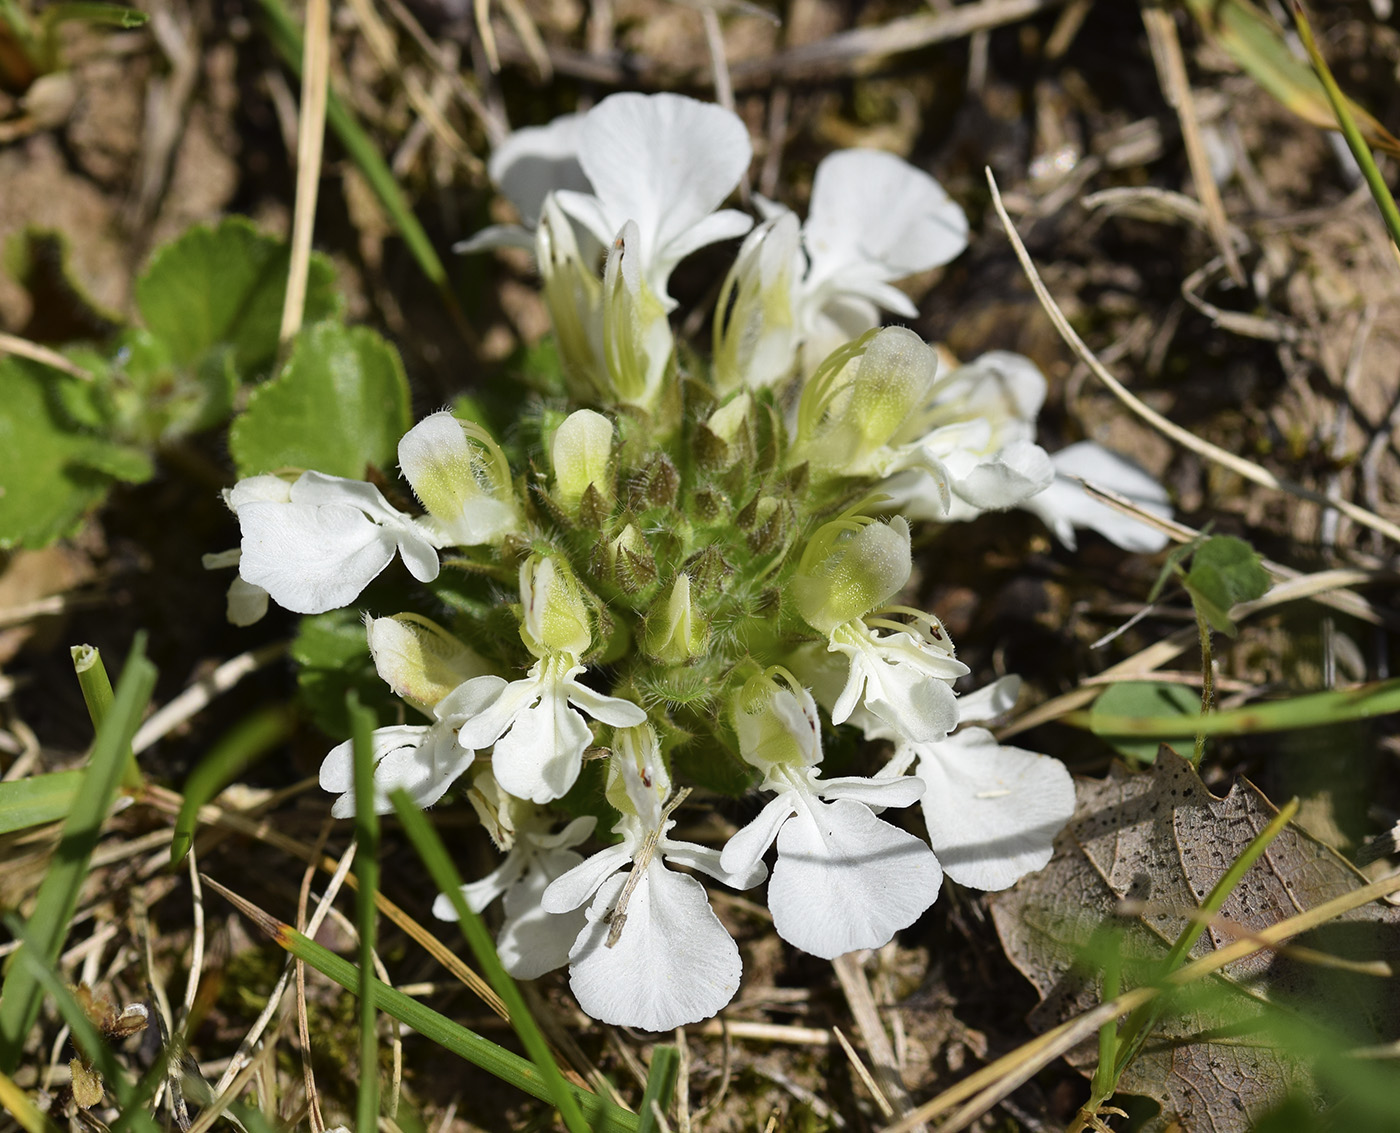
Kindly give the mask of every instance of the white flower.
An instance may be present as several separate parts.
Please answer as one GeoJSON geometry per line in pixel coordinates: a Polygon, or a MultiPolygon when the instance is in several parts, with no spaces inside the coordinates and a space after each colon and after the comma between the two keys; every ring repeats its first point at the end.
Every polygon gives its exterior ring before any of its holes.
{"type": "Polygon", "coordinates": [[[952,643],[936,618],[906,607],[884,607],[907,581],[911,568],[909,528],[904,519],[897,516],[887,523],[845,518],[823,526],[811,538],[794,577],[793,594],[798,611],[809,624],[827,636],[829,651],[847,656],[849,664],[845,684],[831,709],[832,722],[842,724],[860,707],[910,739],[937,740],[957,726],[957,707],[951,684],[970,670],[954,659],[952,643]],[[882,614],[897,613],[913,618],[911,623],[897,622],[882,614]]]}
{"type": "MultiPolygon", "coordinates": [[[[1049,458],[1035,442],[1035,418],[1044,399],[1045,379],[1028,359],[1006,352],[989,352],[970,364],[937,373],[918,402],[868,459],[863,470],[886,477],[881,488],[908,517],[945,521],[968,519],[982,512],[1017,506],[1050,484],[1054,474],[1049,458]]],[[[916,336],[900,328],[886,328],[871,344],[896,333],[916,341],[916,336]]]]}
{"type": "Polygon", "coordinates": [[[1083,441],[1051,455],[1056,479],[1046,488],[1020,505],[1040,518],[1066,547],[1076,548],[1075,527],[1086,527],[1096,531],[1126,551],[1153,553],[1162,550],[1170,540],[1164,532],[1115,509],[1087,494],[1080,480],[1110,488],[1150,512],[1168,519],[1172,514],[1166,490],[1133,462],[1091,441],[1083,441]]]}
{"type": "MultiPolygon", "coordinates": [[[[481,801],[490,799],[494,827],[504,817],[513,840],[502,863],[486,877],[462,886],[462,897],[472,910],[479,913],[503,894],[505,917],[497,937],[497,951],[507,972],[519,979],[534,979],[567,963],[570,948],[587,923],[583,910],[552,915],[541,906],[541,896],[550,883],[584,861],[574,848],[588,839],[597,823],[593,816],[578,817],[556,833],[552,833],[553,815],[497,791],[488,771],[481,774],[473,785],[472,800],[480,808],[481,801]]],[[[458,919],[450,898],[439,894],[433,906],[433,914],[444,921],[458,919]]]]}
{"type": "MultiPolygon", "coordinates": [[[[266,590],[247,581],[239,574],[229,585],[226,601],[226,620],[235,626],[244,627],[254,624],[265,616],[268,608],[269,596],[266,590]]],[[[231,489],[223,489],[222,495],[226,504],[235,515],[243,504],[257,500],[279,503],[289,503],[291,483],[274,475],[260,475],[241,480],[231,489]]],[[[226,551],[202,555],[202,567],[207,570],[237,568],[241,560],[241,549],[236,548],[226,551]]]]}
{"type": "Polygon", "coordinates": [[[622,814],[614,829],[623,841],[599,852],[549,885],[541,902],[547,912],[563,913],[588,903],[587,924],[570,951],[570,986],[584,1011],[600,1021],[660,1032],[712,1017],[734,996],[743,969],[737,947],[711,908],[703,885],[695,878],[666,869],[665,860],[699,870],[740,889],[761,882],[764,868],[756,863],[741,871],[724,870],[717,850],[666,837],[675,822],[669,816],[688,791],[667,802],[671,787],[654,734],[648,726],[619,733],[609,769],[609,798],[622,814]]]}
{"type": "MultiPolygon", "coordinates": [[[[236,511],[242,534],[240,573],[245,582],[264,588],[279,605],[296,613],[315,614],[350,605],[398,552],[413,576],[424,583],[437,578],[439,564],[433,532],[421,522],[392,508],[377,489],[368,483],[308,471],[292,483],[285,500],[261,497],[236,503],[236,511]]],[[[247,481],[234,488],[235,497],[247,481]]]]}
{"type": "Polygon", "coordinates": [[[562,796],[574,785],[592,735],[582,713],[615,727],[637,726],[646,720],[646,711],[630,701],[601,694],[576,679],[587,670],[577,659],[591,643],[587,612],[572,576],[552,558],[524,562],[520,574],[520,591],[524,612],[523,639],[538,659],[524,678],[511,682],[490,674],[469,680],[449,694],[438,708],[464,718],[459,738],[464,746],[483,749],[494,744],[492,764],[496,782],[509,794],[541,804],[562,796]]]}
{"type": "Polygon", "coordinates": [[[603,351],[609,398],[651,410],[663,391],[663,385],[675,345],[664,305],[644,275],[644,264],[637,250],[641,245],[636,222],[626,222],[609,250],[605,268],[602,299],[603,351]]]}
{"type": "Polygon", "coordinates": [[[637,225],[638,241],[632,253],[638,257],[642,277],[668,310],[675,306],[666,289],[671,272],[684,257],[711,243],[743,235],[752,225],[751,218],[734,210],[715,211],[738,183],[752,156],[748,133],[739,117],[720,107],[675,94],[618,93],[603,100],[586,115],[577,135],[579,162],[593,189],[593,195],[567,191],[557,193],[559,204],[607,247],[630,220],[637,225]]]}
{"type": "Polygon", "coordinates": [[[820,725],[811,693],[797,685],[784,689],[765,676],[750,682],[739,696],[734,715],[742,754],[765,774],[761,789],[777,792],[757,817],[730,839],[721,856],[721,866],[738,874],[755,866],[776,839],[778,856],[768,887],[768,902],[779,936],[805,951],[829,959],[857,949],[881,947],[899,929],[910,925],[935,901],[943,878],[937,858],[921,840],[879,819],[872,808],[909,806],[919,798],[924,786],[911,778],[877,779],[850,777],[821,781],[816,765],[820,760],[820,725]]]}
{"type": "Polygon", "coordinates": [[[534,247],[534,232],[549,194],[558,190],[589,191],[590,185],[578,161],[578,141],[583,115],[569,114],[555,119],[545,126],[524,128],[514,131],[494,151],[487,165],[488,175],[515,207],[522,223],[518,225],[492,225],[453,247],[457,252],[475,252],[497,247],[534,247]]]}

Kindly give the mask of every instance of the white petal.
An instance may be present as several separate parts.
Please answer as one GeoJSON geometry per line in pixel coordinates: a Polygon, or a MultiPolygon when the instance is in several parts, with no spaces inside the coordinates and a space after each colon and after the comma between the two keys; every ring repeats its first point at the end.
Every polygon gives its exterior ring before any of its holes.
{"type": "Polygon", "coordinates": [[[396,535],[377,524],[357,507],[347,504],[316,505],[312,504],[253,502],[241,506],[238,515],[242,536],[241,576],[249,583],[264,588],[278,604],[291,611],[306,614],[320,613],[350,605],[394,557],[396,535]]]}
{"type": "Polygon", "coordinates": [[[1047,488],[1021,505],[1042,518],[1066,546],[1074,547],[1073,527],[1087,527],[1097,531],[1116,545],[1128,551],[1156,553],[1170,542],[1165,534],[1090,497],[1076,477],[1111,489],[1131,499],[1150,512],[1169,518],[1171,511],[1165,489],[1130,461],[1093,442],[1085,441],[1069,447],[1051,456],[1057,479],[1047,488]]]}
{"type": "Polygon", "coordinates": [[[437,576],[441,568],[436,545],[424,524],[417,520],[411,520],[397,530],[397,549],[411,575],[420,582],[432,582],[437,576]]]}
{"type": "MultiPolygon", "coordinates": [[[[670,266],[698,245],[690,241],[689,231],[712,213],[736,186],[752,155],[746,128],[737,116],[712,104],[669,93],[650,95],[619,93],[606,98],[586,116],[579,141],[580,162],[610,223],[610,231],[599,236],[605,243],[630,219],[638,224],[647,279],[658,295],[665,296],[670,266]],[[674,255],[670,246],[684,250],[674,255]]],[[[709,237],[715,240],[736,233],[726,232],[709,237]]]]}
{"type": "Polygon", "coordinates": [[[812,785],[819,797],[830,800],[849,799],[874,807],[885,808],[900,808],[910,806],[924,794],[925,786],[919,779],[908,776],[877,778],[851,776],[814,781],[812,785]]]}
{"type": "Polygon", "coordinates": [[[593,718],[614,727],[630,727],[639,725],[647,721],[647,714],[641,707],[626,699],[604,695],[571,678],[567,682],[568,700],[593,718]]]}
{"type": "Polygon", "coordinates": [[[879,819],[865,805],[847,799],[800,810],[783,828],[778,839],[778,858],[768,887],[769,904],[779,936],[803,950],[827,959],[861,948],[877,948],[888,942],[896,931],[913,923],[935,901],[943,877],[937,860],[923,841],[879,819]]]}
{"type": "Polygon", "coordinates": [[[782,792],[766,804],[758,815],[729,839],[721,853],[721,867],[732,875],[739,876],[749,874],[759,865],[760,860],[777,837],[781,827],[797,809],[796,795],[792,792],[782,792]]]}
{"type": "Polygon", "coordinates": [[[472,254],[500,248],[520,248],[533,252],[536,246],[536,235],[531,229],[511,224],[490,225],[480,230],[471,237],[452,244],[452,251],[459,254],[472,254]]]}
{"type": "Polygon", "coordinates": [[[569,707],[564,688],[547,683],[537,704],[520,712],[507,732],[496,742],[492,757],[492,768],[498,785],[509,794],[542,803],[561,797],[573,786],[581,769],[583,753],[592,739],[592,734],[580,713],[569,707]]]}
{"type": "Polygon", "coordinates": [[[1050,459],[1041,447],[1029,442],[1017,441],[998,451],[979,458],[969,471],[955,477],[951,485],[953,491],[967,503],[981,510],[1003,510],[1021,504],[1049,486],[1055,475],[1050,459]]]}
{"type": "Polygon", "coordinates": [[[400,469],[421,502],[450,540],[465,546],[497,542],[518,525],[510,502],[496,498],[491,488],[477,480],[483,459],[480,450],[469,441],[460,421],[444,409],[425,418],[401,437],[397,451],[400,469]]]}
{"type": "Polygon", "coordinates": [[[944,737],[957,726],[956,699],[948,683],[912,664],[898,663],[870,664],[866,669],[865,708],[911,740],[932,741],[944,737]]]}
{"type": "Polygon", "coordinates": [[[497,950],[506,972],[518,979],[534,979],[567,963],[571,948],[586,926],[586,910],[580,908],[563,914],[550,913],[541,906],[540,897],[557,875],[564,873],[581,859],[575,852],[563,851],[541,861],[507,892],[504,904],[506,918],[497,937],[497,950]]]}
{"type": "MultiPolygon", "coordinates": [[[[474,752],[459,750],[455,744],[443,744],[441,735],[426,726],[398,725],[375,729],[371,736],[371,757],[374,763],[375,808],[378,813],[390,813],[393,808],[387,797],[389,791],[403,787],[421,807],[435,802],[472,761],[474,752]]],[[[318,780],[324,790],[341,793],[332,807],[332,817],[349,818],[355,813],[353,747],[350,740],[332,748],[323,761],[318,780]]]]}
{"type": "Polygon", "coordinates": [[[247,581],[240,575],[231,582],[227,592],[226,607],[226,618],[232,625],[243,627],[254,624],[265,616],[268,608],[269,595],[266,590],[247,581]]]}
{"type": "Polygon", "coordinates": [[[512,132],[493,153],[488,163],[488,174],[517,209],[525,226],[533,228],[541,212],[545,197],[551,192],[564,189],[587,191],[590,187],[578,161],[578,139],[583,116],[571,114],[558,117],[543,127],[527,127],[512,132]]]}
{"type": "Polygon", "coordinates": [[[663,858],[668,863],[705,873],[731,888],[742,890],[750,888],[762,882],[767,875],[766,867],[760,862],[756,862],[745,871],[737,874],[723,868],[721,850],[688,842],[662,839],[660,845],[663,858]]]}
{"type": "Polygon", "coordinates": [[[238,481],[232,489],[225,490],[224,497],[227,504],[236,514],[240,507],[247,503],[257,501],[266,502],[285,503],[290,501],[291,482],[280,477],[272,475],[259,475],[238,481]]]}
{"type": "Polygon", "coordinates": [[[948,262],[966,247],[968,226],[962,210],[932,177],[889,153],[871,150],[851,149],[831,154],[819,164],[813,184],[811,203],[803,234],[812,262],[811,279],[825,279],[851,273],[882,281],[893,281],[948,262]]]}
{"type": "MultiPolygon", "coordinates": [[[[495,870],[481,878],[461,886],[460,892],[469,909],[479,913],[520,879],[529,863],[529,854],[517,846],[502,861],[495,870]]],[[[435,899],[432,909],[433,915],[441,920],[454,921],[458,919],[454,904],[446,894],[440,893],[435,899]]]]}
{"type": "Polygon", "coordinates": [[[1062,763],[1049,757],[998,744],[988,730],[968,727],[942,743],[923,746],[917,773],[929,786],[922,802],[933,848],[948,875],[960,884],[987,890],[1004,890],[1026,874],[1044,867],[1051,858],[1053,840],[1074,813],[1075,799],[1073,780],[1062,763]]]}
{"type": "Polygon", "coordinates": [[[289,493],[290,503],[319,505],[346,504],[356,507],[377,522],[393,526],[405,522],[409,517],[392,507],[377,488],[367,482],[328,475],[313,470],[302,474],[292,486],[289,493]]]}
{"type": "Polygon", "coordinates": [[[975,691],[963,694],[958,698],[959,722],[963,723],[993,720],[1012,710],[1019,696],[1022,685],[1021,677],[1013,674],[1001,678],[975,691]]]}
{"type": "Polygon", "coordinates": [[[548,886],[541,899],[542,907],[553,913],[562,913],[579,907],[586,903],[604,881],[631,861],[631,849],[622,843],[605,848],[563,874],[548,886]]]}
{"type": "Polygon", "coordinates": [[[570,952],[570,986],[584,1011],[603,1022],[651,1031],[665,1031],[712,1017],[733,998],[743,971],[737,946],[712,910],[703,886],[696,879],[668,871],[655,859],[633,891],[625,911],[626,921],[614,948],[605,946],[611,926],[605,919],[626,882],[626,877],[613,878],[604,886],[588,911],[588,925],[570,952]]]}
{"type": "Polygon", "coordinates": [[[511,725],[516,716],[538,697],[540,682],[531,677],[508,683],[498,676],[486,675],[469,680],[450,693],[435,707],[435,714],[446,720],[461,721],[458,737],[462,746],[479,750],[491,746],[511,725]]]}

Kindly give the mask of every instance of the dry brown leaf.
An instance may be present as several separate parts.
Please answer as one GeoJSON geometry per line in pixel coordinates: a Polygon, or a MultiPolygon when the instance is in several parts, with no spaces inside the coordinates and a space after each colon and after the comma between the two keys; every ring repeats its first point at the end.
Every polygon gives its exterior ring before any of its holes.
{"type": "MultiPolygon", "coordinates": [[[[1118,764],[1103,781],[1079,781],[1076,816],[1057,842],[1056,855],[1046,870],[993,899],[992,914],[1007,954],[1043,996],[1030,1021],[1043,1030],[1102,1001],[1102,985],[1085,949],[1103,954],[1113,934],[1118,936],[1125,989],[1147,981],[1202,900],[1277,810],[1252,784],[1242,781],[1223,800],[1212,796],[1186,761],[1165,747],[1151,771],[1134,775],[1118,764]]],[[[1268,1005],[1308,1004],[1308,1010],[1364,1042],[1393,1032],[1400,1013],[1393,982],[1262,951],[1227,967],[1209,992],[1162,1021],[1119,1083],[1122,1091],[1150,1096],[1163,1106],[1160,1122],[1176,1119],[1186,1129],[1226,1133],[1245,1130],[1288,1090],[1306,1085],[1307,1074],[1258,1034],[1268,1005]]],[[[1221,912],[1191,951],[1194,957],[1356,888],[1364,879],[1344,858],[1291,825],[1278,836],[1226,900],[1221,912]]],[[[1393,960],[1399,953],[1400,910],[1374,903],[1294,943],[1351,960],[1393,960]]],[[[1091,1070],[1098,1055],[1091,1042],[1069,1058],[1077,1066],[1091,1070]]]]}
{"type": "Polygon", "coordinates": [[[74,1102],[82,1109],[90,1109],[100,1103],[104,1095],[104,1090],[101,1076],[80,1058],[70,1059],[71,1084],[74,1102]]]}

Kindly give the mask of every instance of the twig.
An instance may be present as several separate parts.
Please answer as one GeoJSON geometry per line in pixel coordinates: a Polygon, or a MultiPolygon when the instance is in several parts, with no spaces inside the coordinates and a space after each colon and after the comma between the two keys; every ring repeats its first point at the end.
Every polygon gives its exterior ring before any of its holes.
{"type": "Polygon", "coordinates": [[[0,333],[0,354],[10,354],[30,360],[57,370],[84,381],[94,381],[93,374],[56,351],[11,334],[0,333]]]}
{"type": "Polygon", "coordinates": [[[229,690],[245,677],[282,656],[288,648],[286,643],[278,642],[237,656],[223,663],[207,676],[197,681],[148,718],[137,732],[132,742],[133,752],[140,753],[202,710],[217,696],[229,690]]]}
{"type": "Polygon", "coordinates": [[[1202,138],[1184,58],[1172,13],[1150,1],[1143,9],[1142,16],[1164,96],[1178,115],[1189,166],[1198,196],[1205,212],[1209,231],[1221,253],[1232,280],[1239,286],[1245,286],[1245,278],[1233,245],[1221,197],[1213,176],[1202,138]]]}
{"type": "Polygon", "coordinates": [[[1326,506],[1334,506],[1356,522],[1380,532],[1400,544],[1400,527],[1347,500],[1328,500],[1326,496],[1293,482],[1280,479],[1262,467],[1201,439],[1150,408],[1123,386],[1098,360],[1069,323],[1041,279],[1005,208],[993,172],[988,168],[986,172],[995,207],[1021,264],[1044,309],[1062,338],[1098,378],[1134,413],[1183,447],[1236,473],[1251,482],[1326,506]]]}

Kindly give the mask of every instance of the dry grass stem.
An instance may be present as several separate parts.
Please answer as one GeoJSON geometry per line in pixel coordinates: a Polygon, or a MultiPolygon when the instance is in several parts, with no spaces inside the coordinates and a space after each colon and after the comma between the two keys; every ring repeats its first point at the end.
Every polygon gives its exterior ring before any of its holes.
{"type": "Polygon", "coordinates": [[[308,0],[302,75],[301,105],[297,136],[297,174],[291,244],[291,257],[279,339],[284,344],[289,343],[301,326],[304,308],[322,160],[330,69],[330,0],[308,0]]]}
{"type": "Polygon", "coordinates": [[[93,374],[56,351],[12,334],[0,332],[0,354],[11,354],[46,366],[78,379],[89,382],[94,380],[93,374]]]}
{"type": "Polygon", "coordinates": [[[1042,306],[1065,342],[1126,407],[1167,437],[1193,452],[1236,473],[1251,482],[1326,506],[1334,506],[1355,521],[1400,543],[1400,526],[1346,500],[1329,501],[1325,495],[1277,477],[1262,467],[1197,437],[1147,406],[1121,384],[1098,360],[1069,323],[1041,279],[1007,212],[994,176],[989,167],[986,172],[995,207],[1021,264],[1042,306]]]}
{"type": "Polygon", "coordinates": [[[200,712],[217,696],[232,689],[243,678],[283,656],[288,646],[279,642],[243,653],[223,663],[207,676],[196,681],[146,720],[138,730],[132,742],[133,751],[139,754],[200,712]]]}

